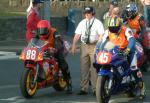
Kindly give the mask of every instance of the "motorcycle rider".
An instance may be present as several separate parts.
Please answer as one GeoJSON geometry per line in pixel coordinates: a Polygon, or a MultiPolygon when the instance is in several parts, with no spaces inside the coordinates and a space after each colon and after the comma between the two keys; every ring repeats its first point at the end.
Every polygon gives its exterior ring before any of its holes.
{"type": "Polygon", "coordinates": [[[55,28],[51,27],[50,23],[48,22],[50,21],[44,20],[40,20],[37,25],[38,35],[39,39],[45,41],[48,46],[56,49],[57,51],[56,55],[55,57],[57,58],[59,66],[61,69],[64,76],[65,81],[66,79],[67,85],[67,91],[65,91],[69,94],[73,93],[72,92],[72,86],[70,73],[68,65],[64,57],[63,52],[64,48],[62,39],[60,35],[58,33],[55,28]]]}
{"type": "Polygon", "coordinates": [[[103,40],[109,39],[112,43],[118,46],[119,46],[120,49],[124,51],[125,54],[129,57],[130,67],[133,72],[132,72],[134,77],[135,77],[137,83],[140,88],[140,99],[143,99],[145,95],[145,85],[142,79],[142,74],[137,66],[137,59],[135,49],[135,39],[132,35],[132,33],[131,29],[126,27],[122,25],[122,22],[120,17],[114,15],[114,16],[111,17],[108,21],[108,30],[106,30],[104,36],[103,35],[103,40]]]}
{"type": "MultiPolygon", "coordinates": [[[[144,17],[142,14],[138,13],[138,9],[135,3],[130,3],[132,4],[127,5],[125,11],[123,13],[122,18],[123,16],[123,20],[127,25],[128,23],[128,25],[132,30],[134,34],[134,36],[136,39],[137,40],[143,45],[144,44],[142,43],[147,41],[143,41],[144,35],[144,33],[145,35],[147,31],[146,30],[146,26],[145,22],[144,17]]],[[[144,53],[145,53],[147,58],[146,58],[143,65],[143,69],[141,69],[146,71],[147,66],[148,64],[148,60],[146,59],[149,57],[148,54],[149,56],[148,52],[149,52],[145,47],[144,49],[144,53]]]]}
{"type": "Polygon", "coordinates": [[[127,5],[125,10],[124,11],[122,15],[123,19],[123,22],[127,23],[128,25],[132,30],[134,34],[136,39],[140,42],[142,42],[143,38],[144,35],[146,31],[146,27],[145,23],[144,16],[138,12],[138,9],[135,3],[130,3],[132,4],[127,5]]]}

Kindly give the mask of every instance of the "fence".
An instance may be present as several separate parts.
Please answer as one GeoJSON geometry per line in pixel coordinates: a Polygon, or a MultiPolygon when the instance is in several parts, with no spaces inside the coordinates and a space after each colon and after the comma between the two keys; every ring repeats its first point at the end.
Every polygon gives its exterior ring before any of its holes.
{"type": "MultiPolygon", "coordinates": [[[[72,4],[72,5],[77,4],[87,4],[85,3],[96,4],[94,5],[101,3],[101,2],[106,3],[107,3],[111,0],[50,0],[51,4],[49,5],[54,6],[56,5],[54,4],[59,5],[70,5],[70,1],[72,4]]],[[[9,6],[14,6],[12,7],[17,6],[28,6],[30,1],[31,0],[9,0],[9,6]]],[[[130,2],[138,2],[138,0],[117,0],[122,4],[125,2],[129,3],[130,2]]]]}
{"type": "MultiPolygon", "coordinates": [[[[89,5],[95,7],[96,11],[97,12],[98,12],[103,9],[107,9],[109,1],[110,0],[95,0],[95,2],[89,1],[90,0],[86,1],[88,0],[84,1],[76,1],[70,0],[66,1],[54,0],[50,2],[51,15],[52,14],[54,16],[67,16],[68,10],[68,9],[72,8],[81,9],[85,6],[89,5]],[[105,4],[105,8],[104,6],[105,4]]],[[[16,12],[18,8],[21,10],[22,10],[26,11],[23,9],[27,8],[29,4],[29,0],[9,0],[9,7],[15,8],[16,6],[16,9],[17,7],[16,12]]],[[[125,6],[127,6],[125,5],[131,1],[132,0],[118,0],[119,2],[119,4],[121,8],[125,6]]],[[[140,4],[139,1],[137,0],[133,0],[138,4],[140,4]]],[[[141,10],[141,7],[138,8],[141,10]]],[[[140,6],[142,5],[138,5],[140,6]]]]}

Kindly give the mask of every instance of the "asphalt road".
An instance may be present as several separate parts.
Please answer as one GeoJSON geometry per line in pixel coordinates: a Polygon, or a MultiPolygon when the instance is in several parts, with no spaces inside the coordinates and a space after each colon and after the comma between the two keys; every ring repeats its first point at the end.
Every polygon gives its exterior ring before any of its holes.
{"type": "MultiPolygon", "coordinates": [[[[92,95],[90,88],[89,90],[89,94],[84,96],[81,96],[77,95],[77,91],[78,93],[80,89],[79,86],[79,73],[80,75],[79,69],[79,65],[80,63],[79,58],[79,54],[75,55],[76,56],[68,55],[67,60],[69,64],[71,72],[73,84],[73,94],[69,95],[64,92],[57,92],[52,88],[51,87],[49,88],[38,90],[35,96],[31,99],[27,99],[23,98],[20,92],[19,83],[22,72],[24,68],[23,66],[23,62],[20,61],[17,56],[16,56],[12,54],[8,54],[7,56],[0,56],[0,103],[96,103],[96,97],[92,95]]],[[[146,82],[147,92],[147,96],[144,101],[140,101],[136,98],[129,98],[125,96],[122,94],[115,96],[112,97],[110,101],[110,103],[150,103],[150,82],[149,84],[150,78],[150,72],[148,72],[143,74],[144,76],[144,81],[146,82]]]]}

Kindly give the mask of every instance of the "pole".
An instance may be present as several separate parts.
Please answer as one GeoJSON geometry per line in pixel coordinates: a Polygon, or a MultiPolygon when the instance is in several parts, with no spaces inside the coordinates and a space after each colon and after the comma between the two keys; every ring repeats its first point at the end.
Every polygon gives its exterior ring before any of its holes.
{"type": "Polygon", "coordinates": [[[50,0],[44,0],[44,8],[43,19],[48,20],[50,23],[50,0]]]}

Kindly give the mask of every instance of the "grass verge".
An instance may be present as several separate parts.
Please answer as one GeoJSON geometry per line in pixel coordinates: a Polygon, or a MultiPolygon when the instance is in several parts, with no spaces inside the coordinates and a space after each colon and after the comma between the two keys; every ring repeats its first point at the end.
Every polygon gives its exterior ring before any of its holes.
{"type": "Polygon", "coordinates": [[[26,12],[10,12],[0,11],[0,17],[16,17],[20,16],[18,17],[22,16],[24,16],[22,17],[26,16],[26,12]]]}

